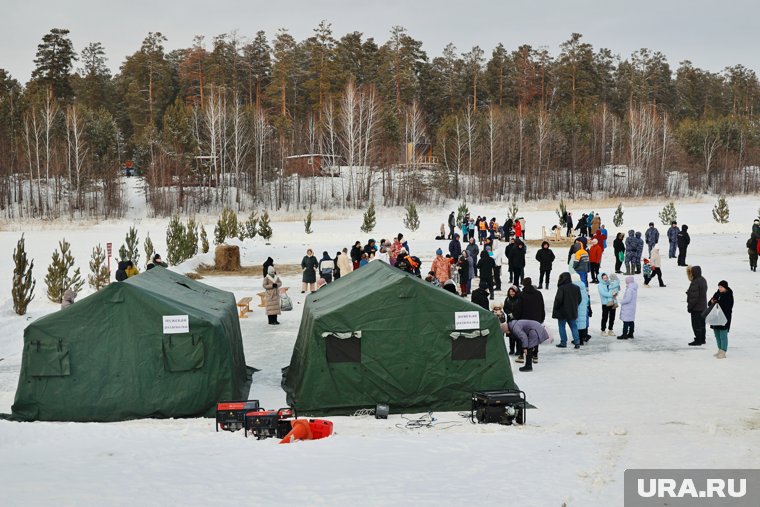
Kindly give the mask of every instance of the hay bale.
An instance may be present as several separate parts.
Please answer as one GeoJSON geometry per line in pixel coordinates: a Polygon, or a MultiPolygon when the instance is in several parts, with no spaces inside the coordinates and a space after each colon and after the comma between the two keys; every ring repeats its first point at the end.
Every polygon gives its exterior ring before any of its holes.
{"type": "Polygon", "coordinates": [[[222,244],[215,247],[215,270],[222,271],[236,271],[241,269],[239,246],[237,246],[222,244]]]}

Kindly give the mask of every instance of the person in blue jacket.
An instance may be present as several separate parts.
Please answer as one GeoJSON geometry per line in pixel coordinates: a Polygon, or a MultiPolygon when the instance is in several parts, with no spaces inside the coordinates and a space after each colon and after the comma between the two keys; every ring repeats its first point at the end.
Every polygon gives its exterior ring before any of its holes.
{"type": "Polygon", "coordinates": [[[676,252],[677,244],[679,229],[676,221],[672,221],[671,226],[667,231],[667,235],[669,243],[669,258],[676,258],[676,252]]]}
{"type": "Polygon", "coordinates": [[[613,330],[616,312],[618,306],[617,299],[620,289],[620,283],[618,278],[614,274],[610,276],[606,273],[602,273],[601,278],[601,282],[598,286],[598,290],[602,309],[601,328],[601,336],[616,336],[613,330]]]}
{"type": "Polygon", "coordinates": [[[572,283],[580,289],[581,299],[578,309],[578,315],[576,320],[576,324],[580,344],[583,345],[589,341],[590,337],[588,333],[589,321],[589,314],[588,310],[589,304],[589,298],[588,289],[578,274],[571,275],[572,283]]]}

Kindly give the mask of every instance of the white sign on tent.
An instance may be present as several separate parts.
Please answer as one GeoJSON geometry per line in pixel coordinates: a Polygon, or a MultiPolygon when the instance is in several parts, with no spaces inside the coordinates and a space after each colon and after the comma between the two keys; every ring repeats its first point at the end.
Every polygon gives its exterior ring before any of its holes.
{"type": "Polygon", "coordinates": [[[189,315],[165,315],[163,318],[163,334],[172,334],[189,333],[189,315]]]}
{"type": "Polygon", "coordinates": [[[455,330],[465,330],[480,329],[480,320],[478,311],[471,311],[467,312],[455,312],[455,330]]]}

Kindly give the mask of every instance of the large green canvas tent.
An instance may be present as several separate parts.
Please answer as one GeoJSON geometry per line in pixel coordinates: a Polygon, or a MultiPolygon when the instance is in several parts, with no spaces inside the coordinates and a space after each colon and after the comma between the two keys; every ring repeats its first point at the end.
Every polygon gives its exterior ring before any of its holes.
{"type": "Polygon", "coordinates": [[[472,392],[477,390],[515,388],[504,340],[497,318],[491,313],[457,296],[377,260],[307,296],[298,336],[289,366],[283,369],[282,385],[287,394],[287,403],[305,415],[341,415],[354,413],[357,409],[373,407],[378,403],[388,403],[392,412],[411,412],[461,410],[470,408],[472,392]]]}
{"type": "Polygon", "coordinates": [[[12,412],[14,419],[65,421],[114,421],[146,417],[184,417],[213,415],[217,400],[246,399],[250,385],[245,363],[240,327],[233,294],[209,286],[163,268],[157,267],[121,282],[113,283],[67,308],[37,320],[25,329],[21,373],[12,412]]]}

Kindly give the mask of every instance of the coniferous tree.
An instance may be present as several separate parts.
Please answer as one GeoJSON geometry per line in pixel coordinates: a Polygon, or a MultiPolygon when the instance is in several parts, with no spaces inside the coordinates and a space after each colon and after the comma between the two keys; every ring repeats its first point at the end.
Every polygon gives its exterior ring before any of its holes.
{"type": "Polygon", "coordinates": [[[712,215],[715,221],[722,224],[728,223],[730,213],[727,201],[724,195],[720,195],[718,201],[712,211],[712,215]]]}
{"type": "Polygon", "coordinates": [[[25,241],[23,233],[14,250],[14,266],[12,290],[12,295],[14,311],[19,315],[25,315],[30,302],[34,299],[34,290],[36,283],[33,277],[33,273],[34,261],[28,261],[25,249],[25,241]]]}
{"type": "Polygon", "coordinates": [[[414,203],[410,203],[406,208],[406,215],[403,221],[406,228],[411,231],[415,231],[419,229],[420,223],[419,217],[414,203]]]}
{"type": "Polygon", "coordinates": [[[237,217],[236,213],[229,208],[225,208],[222,212],[222,214],[215,228],[215,244],[221,244],[228,238],[238,237],[240,234],[237,217]]]}
{"type": "Polygon", "coordinates": [[[166,232],[167,260],[170,265],[177,265],[187,259],[184,257],[187,234],[185,225],[181,221],[179,215],[175,214],[170,220],[166,232]]]}
{"type": "Polygon", "coordinates": [[[361,231],[367,233],[371,232],[375,228],[376,222],[376,216],[374,202],[371,202],[367,210],[363,216],[363,222],[361,226],[361,231]]]}
{"type": "Polygon", "coordinates": [[[125,244],[122,244],[119,250],[120,260],[122,261],[131,260],[137,268],[140,256],[139,249],[139,240],[136,228],[131,226],[125,238],[125,244]]]}
{"type": "Polygon", "coordinates": [[[463,221],[465,216],[469,215],[469,210],[467,205],[465,201],[462,201],[458,207],[457,214],[457,224],[462,224],[463,221]]]}
{"type": "Polygon", "coordinates": [[[559,222],[562,227],[566,227],[566,219],[565,221],[566,213],[566,206],[563,199],[561,199],[559,203],[558,208],[556,211],[557,217],[558,215],[559,222]]]}
{"type": "Polygon", "coordinates": [[[677,212],[674,203],[670,201],[663,209],[659,214],[659,217],[663,225],[670,225],[673,221],[677,221],[677,212]]]}
{"type": "Polygon", "coordinates": [[[32,74],[33,79],[39,80],[45,86],[53,98],[70,98],[73,92],[70,83],[70,77],[74,61],[77,59],[72,42],[68,36],[70,30],[57,28],[52,28],[49,33],[43,36],[42,43],[38,45],[34,62],[36,66],[32,74]]]}
{"type": "Polygon", "coordinates": [[[76,268],[70,277],[69,271],[73,268],[75,260],[70,251],[70,245],[64,238],[59,244],[59,249],[54,250],[51,264],[48,268],[48,272],[45,278],[45,282],[47,286],[47,296],[50,301],[61,304],[64,293],[70,289],[79,292],[85,281],[81,278],[80,269],[76,268]]]}
{"type": "Polygon", "coordinates": [[[508,209],[507,213],[509,218],[514,221],[517,217],[519,210],[518,206],[514,200],[508,209]]]}
{"type": "Polygon", "coordinates": [[[248,238],[254,239],[257,233],[257,228],[258,218],[256,212],[252,211],[247,219],[245,223],[245,232],[248,238]]]}
{"type": "Polygon", "coordinates": [[[623,225],[623,216],[624,212],[622,207],[622,203],[620,203],[617,208],[614,214],[613,218],[613,222],[616,227],[619,227],[623,225]]]}
{"type": "Polygon", "coordinates": [[[312,221],[312,212],[311,207],[308,211],[308,212],[304,221],[304,225],[306,234],[310,234],[314,232],[313,231],[311,227],[312,221]]]}
{"type": "Polygon", "coordinates": [[[183,261],[191,258],[198,253],[198,229],[197,224],[194,218],[189,218],[185,230],[185,234],[183,242],[183,261]]]}
{"type": "Polygon", "coordinates": [[[154,246],[150,237],[148,233],[144,242],[144,250],[146,257],[146,265],[152,261],[153,256],[155,252],[154,246]]]}
{"type": "Polygon", "coordinates": [[[272,237],[273,233],[272,229],[270,225],[270,220],[268,212],[265,210],[262,214],[259,221],[258,230],[258,234],[267,241],[272,237]]]}
{"type": "Polygon", "coordinates": [[[201,252],[205,254],[209,252],[209,243],[207,234],[204,226],[202,224],[201,226],[200,238],[201,244],[201,252]]]}
{"type": "Polygon", "coordinates": [[[89,265],[91,273],[88,277],[88,284],[96,291],[110,283],[110,272],[106,263],[106,256],[104,250],[99,243],[93,250],[89,265]]]}

